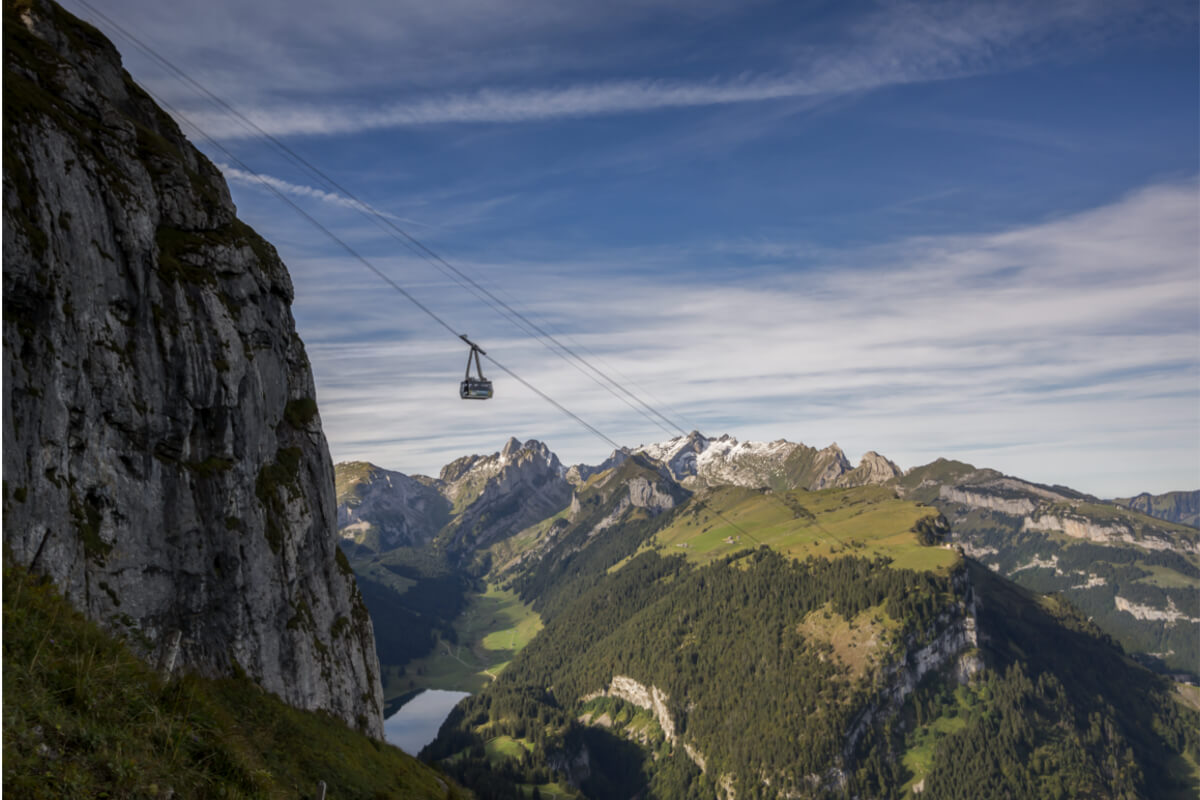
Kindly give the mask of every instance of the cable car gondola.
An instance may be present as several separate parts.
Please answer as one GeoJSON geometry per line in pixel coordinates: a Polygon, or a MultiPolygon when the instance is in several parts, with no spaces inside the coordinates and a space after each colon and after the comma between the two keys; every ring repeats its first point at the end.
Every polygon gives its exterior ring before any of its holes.
{"type": "Polygon", "coordinates": [[[468,339],[466,335],[460,335],[461,339],[471,347],[467,361],[465,376],[460,385],[460,398],[465,399],[485,400],[492,398],[493,394],[492,382],[483,376],[479,358],[480,355],[487,355],[484,351],[468,339]],[[473,379],[470,374],[472,358],[474,361],[478,377],[473,379]]]}

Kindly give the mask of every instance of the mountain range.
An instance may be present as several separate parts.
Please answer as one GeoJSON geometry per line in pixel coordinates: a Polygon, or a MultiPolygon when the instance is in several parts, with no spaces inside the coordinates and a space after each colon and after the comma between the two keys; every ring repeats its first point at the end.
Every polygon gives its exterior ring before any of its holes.
{"type": "Polygon", "coordinates": [[[460,458],[432,478],[330,461],[307,357],[291,316],[292,283],[274,248],[240,220],[219,172],[122,68],[119,53],[102,35],[49,0],[4,0],[3,292],[4,788],[17,797],[455,797],[900,797],[1194,797],[1200,771],[1200,691],[1178,676],[1195,666],[1197,530],[1138,511],[1189,518],[1189,499],[1130,497],[1124,506],[945,460],[904,472],[874,453],[852,468],[840,449],[690,436],[617,452],[599,466],[566,466],[541,442],[511,440],[496,454],[460,458]],[[419,689],[440,686],[474,691],[450,716],[420,762],[382,742],[382,716],[419,689]]]}
{"type": "Polygon", "coordinates": [[[821,449],[784,441],[752,443],[691,433],[666,442],[618,450],[600,465],[563,467],[542,442],[510,440],[498,453],[457,459],[436,478],[399,476],[362,463],[338,466],[346,546],[375,622],[388,697],[447,680],[478,692],[454,713],[426,754],[483,796],[519,797],[532,791],[583,796],[739,797],[765,796],[890,795],[922,789],[930,796],[959,796],[967,778],[994,782],[1001,797],[1015,789],[967,746],[971,736],[987,736],[986,720],[1021,716],[1027,732],[1009,741],[1003,771],[1047,792],[1069,772],[1078,793],[1174,792],[1191,780],[1188,756],[1157,739],[1134,706],[1157,709],[1160,728],[1190,701],[1123,654],[1127,652],[1156,671],[1194,674],[1200,630],[1200,531],[1060,487],[1045,486],[945,459],[905,471],[873,452],[854,469],[836,445],[821,449]],[[515,648],[501,647],[479,618],[501,616],[504,596],[516,601],[545,628],[515,648]],[[1138,690],[1104,712],[1094,697],[1124,691],[1089,674],[1099,663],[1138,690]],[[375,545],[383,528],[408,531],[404,544],[389,550],[375,545]],[[1116,738],[1098,749],[1089,726],[1109,719],[1116,738]],[[783,745],[774,737],[730,738],[729,731],[783,731],[783,745]],[[382,656],[395,637],[410,645],[400,661],[382,656]],[[1052,733],[1058,715],[1073,720],[1067,740],[1052,733]],[[461,615],[428,613],[434,595],[461,615]],[[1123,773],[1101,765],[1111,757],[1139,766],[1123,773]],[[1031,751],[1044,753],[1036,768],[1020,764],[1031,751]],[[385,485],[406,487],[389,499],[385,485]]]}
{"type": "Polygon", "coordinates": [[[684,498],[723,486],[790,491],[877,485],[942,512],[950,527],[950,541],[987,566],[1033,590],[1061,592],[1131,651],[1163,669],[1193,670],[1200,661],[1200,614],[1194,589],[1200,585],[1200,531],[1169,519],[1185,518],[1193,492],[1106,502],[1062,486],[1044,486],[959,462],[941,460],[905,471],[883,456],[869,451],[854,468],[836,444],[820,449],[782,440],[767,443],[741,442],[727,434],[713,439],[695,432],[665,442],[618,450],[599,466],[575,465],[565,469],[543,442],[510,439],[497,454],[462,457],[444,468],[438,478],[404,475],[361,462],[337,464],[339,530],[351,555],[384,552],[402,546],[423,546],[433,541],[460,560],[478,557],[495,545],[566,508],[578,508],[580,490],[637,456],[656,469],[655,491],[664,497],[684,498]]]}

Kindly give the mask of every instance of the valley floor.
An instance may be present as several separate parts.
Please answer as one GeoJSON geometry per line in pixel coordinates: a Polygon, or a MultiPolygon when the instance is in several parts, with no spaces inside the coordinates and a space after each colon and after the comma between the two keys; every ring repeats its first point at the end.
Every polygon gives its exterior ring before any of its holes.
{"type": "Polygon", "coordinates": [[[440,637],[433,652],[401,668],[389,666],[384,673],[385,696],[390,700],[424,689],[435,689],[477,692],[493,681],[512,659],[543,627],[540,617],[511,591],[491,585],[484,594],[470,594],[467,608],[454,622],[455,641],[440,637]]]}

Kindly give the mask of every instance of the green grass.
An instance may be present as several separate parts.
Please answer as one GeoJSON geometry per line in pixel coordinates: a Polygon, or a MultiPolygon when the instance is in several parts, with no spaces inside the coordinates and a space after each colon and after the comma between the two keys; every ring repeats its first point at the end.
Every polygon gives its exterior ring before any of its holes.
{"type": "Polygon", "coordinates": [[[490,740],[484,744],[487,756],[490,761],[495,762],[506,758],[519,759],[526,753],[534,750],[534,744],[526,739],[516,739],[506,735],[502,735],[490,740]]]}
{"type": "Polygon", "coordinates": [[[356,505],[358,500],[356,490],[358,484],[369,479],[372,473],[378,468],[367,462],[356,461],[336,463],[334,467],[337,496],[336,500],[338,505],[348,504],[356,505]]]}
{"type": "Polygon", "coordinates": [[[188,675],[166,681],[117,640],[75,611],[50,585],[18,568],[4,569],[3,769],[5,793],[24,798],[98,797],[151,798],[173,795],[178,798],[306,798],[315,796],[319,781],[325,781],[332,798],[438,798],[470,796],[443,776],[395,748],[356,732],[328,714],[295,710],[244,677],[212,681],[188,675]]]}
{"type": "Polygon", "coordinates": [[[486,593],[473,595],[465,612],[454,622],[458,643],[440,640],[433,654],[406,665],[405,691],[416,689],[439,689],[476,692],[491,682],[543,627],[540,616],[521,602],[514,592],[491,585],[486,593]]]}
{"type": "Polygon", "coordinates": [[[927,722],[914,730],[907,739],[909,747],[902,756],[902,764],[912,777],[901,790],[900,795],[907,797],[913,785],[923,780],[932,768],[935,744],[941,739],[955,734],[965,729],[971,711],[975,705],[974,695],[965,687],[959,687],[954,694],[958,705],[949,713],[927,722]]]}
{"type": "Polygon", "coordinates": [[[877,487],[769,493],[734,487],[721,487],[703,496],[701,504],[693,500],[692,510],[684,513],[654,537],[653,544],[669,554],[682,554],[692,561],[703,564],[745,548],[763,544],[789,556],[802,559],[808,556],[830,557],[851,552],[865,557],[886,556],[899,568],[947,572],[959,559],[954,551],[940,546],[921,546],[912,528],[920,520],[936,513],[933,509],[896,498],[891,488],[877,487]]]}
{"type": "Polygon", "coordinates": [[[1148,583],[1163,588],[1185,588],[1200,589],[1200,580],[1188,576],[1168,567],[1156,565],[1148,565],[1142,562],[1136,562],[1137,566],[1150,572],[1151,575],[1138,579],[1142,582],[1148,583]]]}
{"type": "Polygon", "coordinates": [[[831,602],[807,614],[799,629],[800,633],[812,641],[828,644],[832,649],[832,655],[844,669],[844,674],[856,681],[876,669],[888,655],[893,637],[901,626],[887,615],[882,604],[863,611],[850,621],[834,610],[831,602]]]}

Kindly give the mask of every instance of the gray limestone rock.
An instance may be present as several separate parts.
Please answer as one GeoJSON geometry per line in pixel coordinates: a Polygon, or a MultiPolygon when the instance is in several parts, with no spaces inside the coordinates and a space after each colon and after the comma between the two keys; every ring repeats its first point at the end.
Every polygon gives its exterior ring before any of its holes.
{"type": "Polygon", "coordinates": [[[846,487],[869,485],[880,485],[885,484],[903,475],[903,471],[893,462],[885,457],[873,451],[869,451],[864,454],[858,467],[843,474],[836,479],[835,485],[846,487]]]}
{"type": "Polygon", "coordinates": [[[572,498],[571,486],[564,476],[566,471],[555,454],[543,443],[532,439],[522,444],[512,437],[500,452],[487,456],[472,456],[457,460],[443,469],[440,478],[440,489],[452,504],[456,515],[441,533],[451,551],[462,553],[469,552],[512,535],[566,507],[572,498]]]}
{"type": "Polygon", "coordinates": [[[178,128],[122,70],[118,53],[100,33],[44,0],[34,1],[16,30],[6,30],[3,201],[3,397],[4,542],[8,556],[50,577],[79,609],[121,632],[155,662],[214,676],[242,671],[296,707],[325,710],[380,738],[382,701],[372,627],[348,565],[336,548],[333,470],[317,411],[310,368],[290,312],[293,285],[274,248],[238,220],[226,186],[217,169],[185,140],[178,128]]]}

